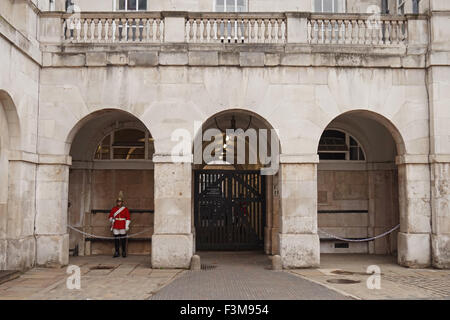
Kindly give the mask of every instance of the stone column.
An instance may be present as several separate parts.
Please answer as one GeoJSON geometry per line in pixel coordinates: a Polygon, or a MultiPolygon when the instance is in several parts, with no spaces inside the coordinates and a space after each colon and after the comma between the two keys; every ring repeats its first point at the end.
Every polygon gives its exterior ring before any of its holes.
{"type": "Polygon", "coordinates": [[[4,236],[5,236],[4,248],[1,249],[5,254],[5,258],[4,269],[11,270],[25,270],[34,266],[35,262],[35,246],[34,229],[35,207],[35,184],[37,155],[20,151],[12,151],[10,157],[8,167],[9,178],[8,185],[8,195],[6,210],[4,211],[6,219],[4,236]]]}
{"type": "Polygon", "coordinates": [[[155,204],[154,227],[154,233],[152,237],[152,255],[151,259],[153,268],[189,268],[192,255],[193,255],[193,239],[191,219],[192,177],[192,156],[184,157],[177,157],[156,155],[153,158],[154,165],[155,183],[155,193],[154,198],[155,204]]]}
{"type": "Polygon", "coordinates": [[[67,230],[68,191],[69,173],[69,168],[71,164],[71,160],[69,156],[54,156],[48,157],[41,155],[39,164],[37,168],[36,191],[36,219],[35,226],[36,248],[36,261],[37,265],[50,266],[67,265],[69,257],[69,236],[67,230]]]}
{"type": "Polygon", "coordinates": [[[317,232],[317,164],[319,160],[317,155],[297,156],[285,155],[281,155],[280,158],[281,181],[279,182],[280,188],[281,208],[280,231],[280,253],[284,268],[318,267],[320,263],[320,244],[317,232]]]}
{"type": "Polygon", "coordinates": [[[433,266],[439,268],[446,269],[450,269],[450,155],[445,156],[431,156],[432,180],[432,262],[433,266]]]}
{"type": "Polygon", "coordinates": [[[432,264],[438,268],[450,268],[450,138],[450,114],[449,110],[450,98],[450,80],[448,76],[450,71],[450,30],[449,26],[450,14],[450,1],[430,0],[431,15],[430,19],[431,41],[428,63],[428,80],[430,115],[430,127],[431,135],[430,140],[431,148],[431,154],[430,158],[432,175],[432,264]]]}
{"type": "Polygon", "coordinates": [[[399,156],[396,161],[398,166],[399,194],[400,226],[400,231],[398,235],[398,264],[409,267],[425,267],[431,265],[431,244],[430,240],[431,226],[430,179],[430,169],[427,160],[428,156],[399,156]]]}

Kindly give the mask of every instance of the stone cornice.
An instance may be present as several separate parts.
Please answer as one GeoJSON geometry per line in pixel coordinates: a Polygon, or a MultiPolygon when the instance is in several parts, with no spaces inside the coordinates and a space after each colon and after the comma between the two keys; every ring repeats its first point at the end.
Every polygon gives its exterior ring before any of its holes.
{"type": "Polygon", "coordinates": [[[42,53],[40,49],[39,44],[37,40],[34,41],[29,39],[23,34],[8,22],[4,17],[0,15],[0,35],[13,45],[13,46],[26,55],[35,62],[40,65],[42,61],[42,53]]]}

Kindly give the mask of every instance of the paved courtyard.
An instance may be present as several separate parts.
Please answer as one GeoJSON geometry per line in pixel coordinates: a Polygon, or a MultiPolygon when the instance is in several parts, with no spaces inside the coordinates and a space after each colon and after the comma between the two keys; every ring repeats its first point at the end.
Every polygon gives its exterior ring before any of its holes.
{"type": "Polygon", "coordinates": [[[260,253],[238,252],[200,252],[203,271],[188,271],[165,269],[150,269],[150,256],[130,256],[125,259],[106,256],[71,257],[70,264],[79,266],[81,273],[81,290],[68,290],[66,283],[69,276],[66,272],[67,268],[35,268],[10,281],[0,285],[0,299],[54,299],[150,299],[154,300],[173,299],[253,299],[257,300],[277,299],[450,299],[450,270],[422,269],[409,269],[398,266],[393,256],[321,254],[321,267],[317,269],[305,269],[274,271],[268,269],[271,263],[269,257],[260,253]],[[381,289],[368,289],[366,283],[370,275],[366,274],[369,265],[377,265],[381,271],[381,289]],[[342,279],[352,283],[342,284],[342,279]]]}
{"type": "Polygon", "coordinates": [[[182,300],[186,299],[193,300],[226,300],[230,299],[243,300],[283,300],[314,299],[350,299],[337,292],[287,272],[270,270],[271,262],[268,256],[262,253],[236,252],[200,252],[201,262],[206,270],[200,271],[190,271],[186,272],[150,298],[154,300],[177,299],[182,300]]]}

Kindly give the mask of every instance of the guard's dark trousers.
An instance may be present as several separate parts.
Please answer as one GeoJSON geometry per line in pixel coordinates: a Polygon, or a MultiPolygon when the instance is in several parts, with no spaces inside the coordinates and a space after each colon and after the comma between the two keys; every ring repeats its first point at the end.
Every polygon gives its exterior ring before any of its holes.
{"type": "Polygon", "coordinates": [[[126,255],[126,243],[127,245],[126,240],[128,239],[124,237],[127,235],[123,235],[123,238],[121,238],[122,252],[122,256],[125,257],[126,257],[127,253],[126,255]]]}
{"type": "Polygon", "coordinates": [[[114,257],[119,257],[119,252],[120,242],[120,238],[119,240],[120,235],[115,235],[114,243],[115,245],[115,252],[113,257],[116,258],[114,257]]]}

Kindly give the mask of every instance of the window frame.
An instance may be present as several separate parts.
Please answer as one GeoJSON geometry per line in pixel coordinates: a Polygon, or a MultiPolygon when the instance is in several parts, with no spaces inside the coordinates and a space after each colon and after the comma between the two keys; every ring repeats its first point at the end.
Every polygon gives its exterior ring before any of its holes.
{"type": "Polygon", "coordinates": [[[125,2],[125,8],[124,10],[120,10],[118,7],[119,1],[121,0],[112,0],[113,2],[113,11],[124,12],[130,12],[147,11],[148,9],[148,3],[146,3],[146,8],[141,10],[139,8],[139,0],[136,0],[136,10],[129,10],[128,7],[128,2],[131,0],[124,0],[125,2]]]}
{"type": "Polygon", "coordinates": [[[321,139],[323,135],[326,131],[337,131],[345,134],[345,142],[348,149],[347,151],[342,151],[330,150],[320,151],[320,139],[317,153],[320,161],[333,162],[338,162],[340,163],[345,162],[349,162],[353,163],[358,162],[363,163],[367,162],[367,155],[363,146],[357,138],[353,135],[344,130],[337,128],[327,128],[322,134],[320,138],[321,139]],[[350,137],[356,142],[357,146],[361,151],[364,157],[363,161],[359,159],[360,156],[358,151],[358,160],[350,160],[350,150],[352,147],[350,144],[350,137]],[[324,153],[345,154],[345,159],[341,160],[337,159],[320,159],[320,153],[324,153]]]}
{"type": "MultiPolygon", "coordinates": [[[[213,12],[218,12],[231,13],[229,12],[231,11],[227,11],[227,7],[226,2],[228,0],[223,0],[224,2],[224,11],[217,11],[216,6],[217,8],[217,3],[216,5],[217,0],[212,0],[213,2],[213,12]]],[[[238,13],[237,8],[238,10],[238,6],[237,4],[238,0],[234,0],[234,11],[231,12],[232,13],[238,13]]],[[[246,10],[243,12],[248,12],[249,8],[249,2],[248,0],[244,0],[245,8],[246,10]]]]}
{"type": "Polygon", "coordinates": [[[102,136],[102,138],[96,143],[95,148],[92,159],[99,162],[112,161],[120,162],[123,161],[127,162],[130,161],[147,161],[152,160],[150,153],[150,138],[152,138],[148,130],[144,130],[139,128],[131,127],[121,127],[123,128],[118,128],[110,131],[106,134],[102,136]],[[114,149],[117,148],[125,148],[123,147],[132,148],[129,146],[122,146],[118,145],[114,146],[114,139],[115,133],[124,130],[135,130],[144,133],[144,147],[135,147],[144,149],[144,159],[114,159],[114,149]],[[103,144],[102,143],[108,136],[110,137],[109,146],[109,157],[106,159],[97,159],[96,157],[99,146],[103,144]]]}
{"type": "Polygon", "coordinates": [[[335,10],[335,4],[334,0],[332,2],[332,12],[324,12],[323,10],[324,6],[323,4],[324,0],[320,0],[321,2],[321,11],[318,11],[316,7],[315,6],[315,0],[311,0],[312,2],[313,13],[327,13],[331,14],[336,13],[346,13],[347,11],[347,1],[345,0],[339,0],[337,1],[342,1],[342,8],[343,6],[342,12],[335,10]]]}

